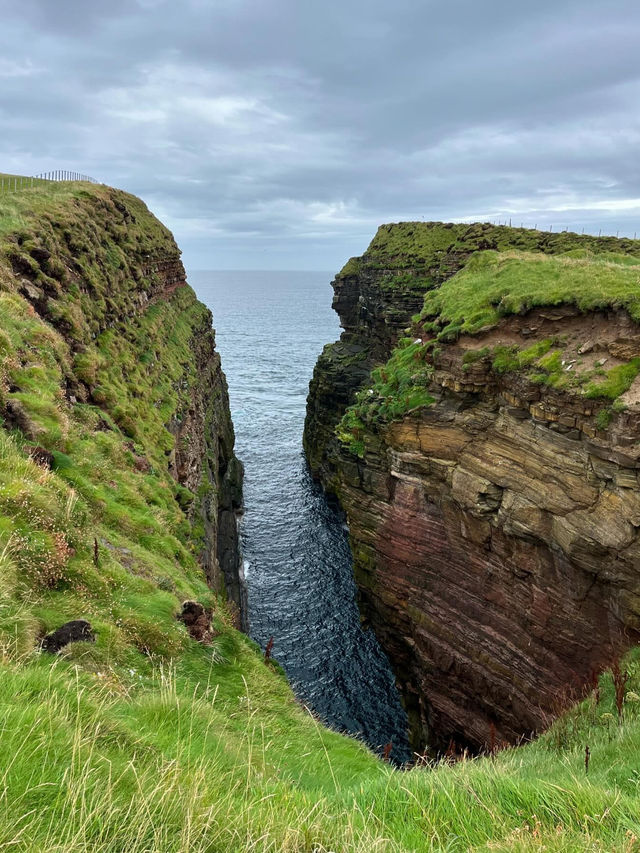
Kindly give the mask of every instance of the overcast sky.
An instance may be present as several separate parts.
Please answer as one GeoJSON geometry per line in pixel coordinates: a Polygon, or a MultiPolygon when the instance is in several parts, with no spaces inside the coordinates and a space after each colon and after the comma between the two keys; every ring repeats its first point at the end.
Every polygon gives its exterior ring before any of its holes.
{"type": "Polygon", "coordinates": [[[32,0],[0,0],[0,171],[28,174],[56,168],[75,169],[141,196],[175,233],[188,268],[338,269],[350,255],[362,253],[380,223],[405,219],[498,220],[548,227],[640,235],[640,3],[636,0],[485,0],[32,0]]]}

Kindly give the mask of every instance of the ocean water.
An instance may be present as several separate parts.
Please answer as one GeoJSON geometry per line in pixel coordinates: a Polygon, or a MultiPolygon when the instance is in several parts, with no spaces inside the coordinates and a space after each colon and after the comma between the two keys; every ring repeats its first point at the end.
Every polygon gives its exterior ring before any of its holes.
{"type": "Polygon", "coordinates": [[[361,737],[375,749],[393,742],[393,758],[402,762],[410,757],[406,736],[406,717],[402,709],[389,665],[372,632],[361,629],[344,518],[329,503],[308,472],[301,447],[308,386],[316,360],[324,345],[337,339],[340,332],[337,316],[331,309],[331,274],[306,272],[192,272],[188,278],[200,298],[213,312],[217,343],[229,386],[231,408],[236,434],[236,453],[245,465],[245,513],[240,527],[248,590],[250,634],[263,648],[273,636],[273,655],[284,668],[297,696],[332,727],[361,737]]]}

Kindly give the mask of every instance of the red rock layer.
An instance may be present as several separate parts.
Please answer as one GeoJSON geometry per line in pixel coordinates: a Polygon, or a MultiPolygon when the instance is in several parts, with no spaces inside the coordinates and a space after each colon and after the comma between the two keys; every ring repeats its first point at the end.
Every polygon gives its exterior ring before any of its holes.
{"type": "MultiPolygon", "coordinates": [[[[481,749],[495,739],[512,743],[544,728],[566,702],[581,695],[593,676],[638,638],[640,623],[640,492],[638,484],[640,415],[632,406],[603,432],[596,429],[592,402],[547,392],[515,375],[497,379],[485,364],[473,365],[473,376],[462,370],[462,356],[471,339],[446,348],[439,360],[432,389],[438,399],[434,405],[367,437],[367,450],[362,461],[344,451],[340,459],[338,495],[347,514],[363,611],[392,660],[410,716],[414,743],[446,747],[450,740],[481,749]]],[[[621,344],[620,317],[600,318],[602,351],[608,347],[606,326],[613,349],[621,344]]],[[[631,336],[625,342],[640,353],[640,343],[631,336]]],[[[558,331],[570,318],[559,318],[558,331]]]]}
{"type": "MultiPolygon", "coordinates": [[[[489,226],[477,226],[425,261],[409,240],[407,252],[381,256],[375,244],[336,278],[334,305],[345,329],[339,342],[324,349],[310,386],[304,444],[312,470],[338,496],[347,514],[362,612],[388,654],[409,715],[413,747],[447,748],[451,741],[480,750],[497,741],[513,743],[543,729],[568,702],[582,695],[597,673],[640,637],[640,379],[624,394],[625,411],[614,413],[606,429],[598,415],[606,404],[530,382],[522,372],[499,375],[491,369],[491,355],[464,359],[465,352],[515,344],[522,348],[547,338],[568,340],[588,368],[605,359],[608,368],[640,356],[640,329],[622,312],[584,314],[563,306],[507,318],[494,330],[439,347],[430,390],[436,403],[392,424],[369,429],[362,460],[338,445],[334,428],[374,364],[384,362],[427,288],[436,287],[465,261],[458,249],[474,237],[469,252],[508,240],[489,226]],[[388,284],[390,265],[405,270],[407,285],[398,290],[388,284]]],[[[597,251],[637,251],[619,241],[513,230],[514,246],[526,238],[537,251],[566,251],[566,241],[597,251]]],[[[439,225],[386,226],[389,233],[408,231],[417,242],[439,225]]]]}

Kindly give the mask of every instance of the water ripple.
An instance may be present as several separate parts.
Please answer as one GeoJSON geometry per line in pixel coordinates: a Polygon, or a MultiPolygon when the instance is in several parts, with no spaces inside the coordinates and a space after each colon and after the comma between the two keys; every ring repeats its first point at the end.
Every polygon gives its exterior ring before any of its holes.
{"type": "Polygon", "coordinates": [[[333,727],[363,738],[376,749],[392,740],[397,761],[409,758],[405,718],[387,661],[372,633],[361,629],[344,520],[330,504],[308,473],[301,446],[307,390],[314,363],[324,344],[338,337],[339,327],[331,306],[330,276],[323,273],[225,272],[198,272],[189,277],[201,300],[213,310],[217,341],[229,385],[238,456],[245,464],[245,514],[240,528],[248,574],[250,633],[262,647],[274,636],[274,656],[285,669],[297,696],[333,727]]]}

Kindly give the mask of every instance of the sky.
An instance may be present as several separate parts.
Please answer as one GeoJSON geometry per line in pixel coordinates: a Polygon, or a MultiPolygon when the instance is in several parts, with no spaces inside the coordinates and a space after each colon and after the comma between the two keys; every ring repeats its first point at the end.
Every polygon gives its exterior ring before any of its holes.
{"type": "Polygon", "coordinates": [[[174,232],[188,269],[339,269],[350,256],[363,253],[380,223],[405,220],[496,221],[548,228],[640,236],[640,3],[636,0],[484,0],[111,0],[0,0],[0,171],[29,175],[52,169],[71,169],[139,195],[174,232]]]}

